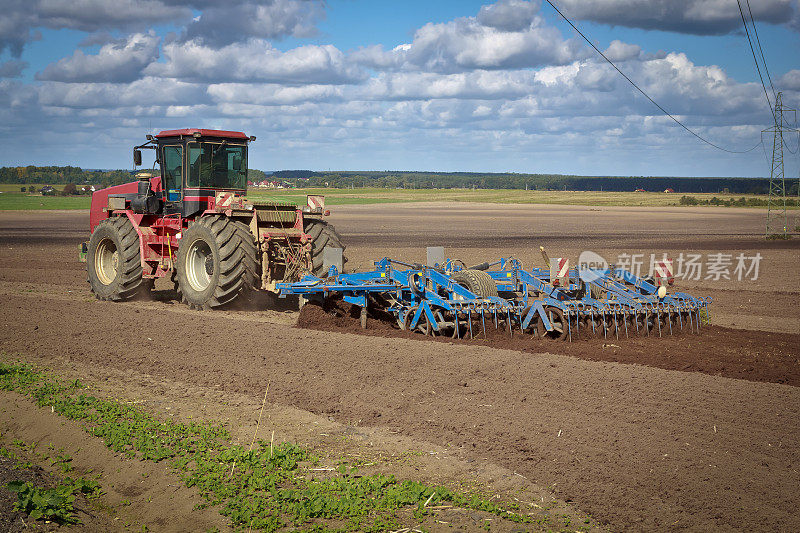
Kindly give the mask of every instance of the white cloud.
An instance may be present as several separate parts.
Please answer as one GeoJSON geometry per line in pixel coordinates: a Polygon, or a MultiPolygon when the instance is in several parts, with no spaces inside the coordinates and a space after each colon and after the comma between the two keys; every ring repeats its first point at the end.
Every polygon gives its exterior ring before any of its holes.
{"type": "Polygon", "coordinates": [[[26,5],[25,0],[7,0],[7,4],[3,5],[3,14],[0,18],[0,53],[8,49],[13,56],[19,58],[22,53],[24,45],[35,38],[31,27],[36,18],[35,15],[25,9],[26,5]]]}
{"type": "Polygon", "coordinates": [[[75,50],[72,56],[64,58],[47,66],[44,70],[36,75],[36,79],[47,81],[82,82],[100,82],[123,83],[135,81],[140,78],[143,69],[158,58],[158,52],[160,39],[152,32],[148,34],[133,34],[122,42],[109,43],[102,46],[97,54],[86,54],[80,50],[75,50]]]}
{"type": "MultiPolygon", "coordinates": [[[[741,16],[737,6],[729,0],[561,0],[558,5],[567,17],[609,24],[652,30],[660,30],[703,35],[725,34],[739,29],[742,25],[741,16]]],[[[755,20],[774,24],[790,23],[797,9],[792,0],[761,0],[750,3],[755,20]]]]}
{"type": "Polygon", "coordinates": [[[516,0],[500,0],[496,3],[482,6],[479,11],[477,17],[477,21],[482,25],[504,31],[522,31],[529,27],[533,23],[540,8],[540,2],[536,1],[516,0]]]}
{"type": "Polygon", "coordinates": [[[625,61],[636,58],[640,55],[642,50],[640,46],[633,44],[625,43],[619,40],[613,40],[610,44],[608,48],[604,51],[604,55],[612,61],[618,62],[625,61]]]}
{"type": "Polygon", "coordinates": [[[292,86],[288,87],[276,84],[251,84],[227,83],[209,85],[208,93],[216,102],[235,103],[243,103],[257,105],[287,105],[311,101],[316,102],[337,100],[341,99],[343,92],[341,87],[329,85],[316,85],[292,86]]]}
{"type": "Polygon", "coordinates": [[[244,82],[271,82],[289,84],[317,83],[322,84],[335,84],[355,82],[365,79],[366,75],[362,70],[347,61],[343,53],[331,45],[306,45],[283,52],[276,49],[267,41],[253,39],[245,43],[230,44],[219,49],[212,49],[196,41],[167,44],[162,48],[166,63],[154,63],[145,68],[145,74],[190,81],[216,83],[233,81],[244,82]]]}
{"type": "Polygon", "coordinates": [[[191,19],[191,10],[186,2],[168,2],[161,0],[4,0],[0,20],[0,53],[8,48],[15,57],[19,57],[26,43],[39,37],[36,28],[70,29],[88,32],[111,29],[133,30],[146,28],[154,24],[165,23],[180,23],[191,19]]]}
{"type": "Polygon", "coordinates": [[[111,33],[105,30],[102,30],[91,33],[78,43],[78,47],[89,47],[97,45],[101,46],[112,43],[117,44],[124,43],[126,40],[114,37],[111,33]]]}
{"type": "Polygon", "coordinates": [[[324,4],[322,0],[229,0],[223,3],[205,0],[3,0],[0,21],[0,53],[8,49],[14,57],[19,57],[26,43],[38,38],[38,28],[67,29],[99,33],[83,44],[108,44],[102,40],[109,30],[115,29],[127,32],[142,31],[159,24],[186,26],[184,40],[198,39],[208,45],[217,47],[255,37],[263,38],[306,37],[315,34],[315,23],[324,16],[324,4]],[[200,14],[194,18],[193,10],[200,10],[200,14]]]}
{"type": "Polygon", "coordinates": [[[45,106],[97,109],[102,109],[119,107],[177,105],[206,103],[209,99],[203,86],[174,80],[146,77],[128,84],[98,83],[75,83],[45,82],[38,88],[39,102],[45,106]]]}
{"type": "Polygon", "coordinates": [[[15,78],[20,77],[22,73],[29,65],[27,62],[19,60],[12,59],[4,62],[0,62],[0,78],[15,78]]]}
{"type": "Polygon", "coordinates": [[[526,95],[533,89],[536,73],[532,71],[488,71],[481,70],[467,73],[445,74],[412,72],[392,73],[384,73],[373,78],[362,88],[358,88],[353,91],[355,97],[378,100],[459,99],[485,99],[489,100],[520,97],[526,95]]]}
{"type": "Polygon", "coordinates": [[[585,55],[586,51],[577,41],[564,39],[556,28],[545,25],[543,19],[535,14],[538,10],[538,4],[517,0],[507,0],[480,11],[479,17],[460,18],[450,22],[436,24],[430,23],[417,30],[411,43],[386,51],[374,46],[360,49],[350,57],[355,61],[375,69],[398,69],[448,73],[479,69],[502,69],[536,67],[544,65],[565,64],[585,55]]]}
{"type": "Polygon", "coordinates": [[[23,107],[35,103],[36,97],[36,93],[31,91],[28,85],[15,80],[10,80],[0,79],[0,109],[5,108],[9,109],[23,107]]]}
{"type": "Polygon", "coordinates": [[[316,34],[316,22],[324,16],[324,3],[320,0],[269,0],[261,4],[247,2],[238,5],[227,3],[223,3],[207,8],[187,27],[184,40],[197,40],[208,46],[220,47],[252,37],[267,39],[281,38],[287,36],[308,37],[316,34]]]}
{"type": "Polygon", "coordinates": [[[60,0],[35,0],[33,6],[26,2],[26,9],[36,14],[37,24],[51,28],[66,28],[90,32],[98,29],[139,27],[156,23],[184,20],[191,15],[190,2],[171,2],[160,0],[71,0],[67,2],[60,0]]]}
{"type": "Polygon", "coordinates": [[[777,82],[778,89],[800,91],[800,70],[796,69],[793,69],[784,74],[777,82]]]}

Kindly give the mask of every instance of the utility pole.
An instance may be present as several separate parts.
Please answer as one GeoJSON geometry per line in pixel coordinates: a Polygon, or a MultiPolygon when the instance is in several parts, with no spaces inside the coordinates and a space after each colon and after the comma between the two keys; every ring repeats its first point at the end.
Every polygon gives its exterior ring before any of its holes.
{"type": "Polygon", "coordinates": [[[800,133],[796,128],[790,128],[786,115],[794,113],[796,123],[796,110],[785,107],[782,103],[782,93],[778,92],[776,96],[775,109],[775,121],[774,126],[762,131],[773,135],[773,153],[771,166],[765,237],[769,239],[787,239],[791,230],[787,216],[786,205],[787,200],[785,179],[783,146],[785,142],[784,138],[790,133],[800,133]]]}

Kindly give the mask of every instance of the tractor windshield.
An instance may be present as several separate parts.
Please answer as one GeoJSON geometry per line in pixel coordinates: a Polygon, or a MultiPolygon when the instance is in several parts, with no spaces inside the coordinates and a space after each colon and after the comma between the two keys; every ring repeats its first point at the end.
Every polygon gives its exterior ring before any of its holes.
{"type": "Polygon", "coordinates": [[[201,143],[189,143],[188,148],[188,172],[187,187],[197,187],[246,189],[247,169],[247,147],[243,145],[229,144],[221,142],[203,142],[201,143]]]}

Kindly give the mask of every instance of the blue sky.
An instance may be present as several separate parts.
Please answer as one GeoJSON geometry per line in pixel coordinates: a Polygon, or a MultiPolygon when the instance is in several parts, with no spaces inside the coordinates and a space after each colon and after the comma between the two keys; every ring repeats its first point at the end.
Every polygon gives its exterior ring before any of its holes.
{"type": "MultiPolygon", "coordinates": [[[[46,0],[7,0],[0,30],[0,165],[69,164],[91,168],[129,168],[131,148],[149,132],[180,127],[206,127],[242,130],[259,138],[251,149],[251,167],[266,169],[420,170],[545,172],[603,175],[706,175],[763,176],[770,170],[763,147],[739,156],[708,147],[678,127],[634,90],[578,37],[548,4],[536,0],[391,2],[350,0],[232,0],[224,4],[207,0],[78,0],[60,3],[46,0]]],[[[734,0],[560,0],[555,3],[646,92],[700,135],[725,148],[743,150],[757,144],[771,117],[734,0]]],[[[790,107],[800,107],[800,10],[797,0],[760,0],[751,4],[772,80],[790,107]]],[[[787,175],[797,178],[797,156],[787,153],[787,175]]]]}

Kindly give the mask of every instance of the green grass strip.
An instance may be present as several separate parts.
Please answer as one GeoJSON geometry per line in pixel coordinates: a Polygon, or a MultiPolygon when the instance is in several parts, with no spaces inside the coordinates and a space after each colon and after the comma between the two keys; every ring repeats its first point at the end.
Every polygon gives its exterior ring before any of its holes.
{"type": "Polygon", "coordinates": [[[51,406],[56,413],[69,419],[82,422],[87,432],[102,439],[109,448],[133,458],[152,461],[169,461],[177,470],[188,487],[196,487],[207,502],[203,506],[219,506],[234,528],[274,531],[289,527],[317,531],[383,531],[400,527],[398,512],[410,509],[414,518],[421,521],[429,511],[425,507],[445,504],[486,512],[506,520],[519,523],[533,522],[530,516],[519,514],[519,508],[516,504],[499,505],[476,495],[470,495],[440,486],[432,487],[412,480],[401,480],[381,474],[360,476],[355,469],[342,463],[332,477],[314,479],[308,469],[319,462],[308,450],[291,443],[282,443],[274,447],[260,440],[254,449],[230,444],[231,436],[220,424],[161,420],[136,406],[83,394],[84,386],[77,380],[69,382],[42,372],[29,364],[0,364],[0,389],[20,393],[32,398],[40,406],[51,406]]]}
{"type": "Polygon", "coordinates": [[[56,196],[39,196],[29,195],[25,193],[6,193],[0,194],[0,211],[31,210],[88,210],[91,202],[91,197],[86,195],[80,196],[70,196],[66,197],[56,196]]]}

